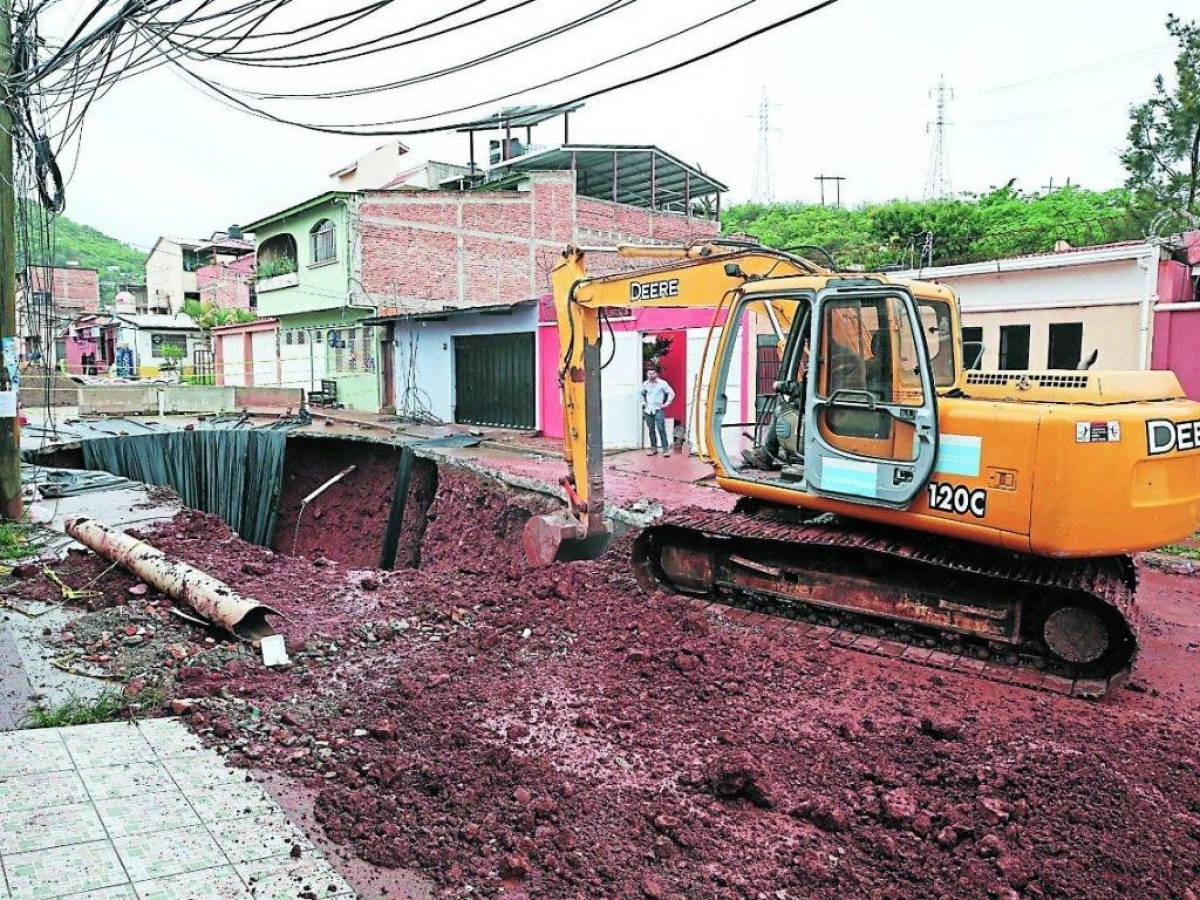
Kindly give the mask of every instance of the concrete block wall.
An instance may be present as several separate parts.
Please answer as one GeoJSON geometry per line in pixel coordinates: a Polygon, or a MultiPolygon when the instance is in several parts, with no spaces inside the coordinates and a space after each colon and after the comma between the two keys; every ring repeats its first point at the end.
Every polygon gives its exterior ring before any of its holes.
{"type": "Polygon", "coordinates": [[[514,302],[539,297],[549,289],[549,274],[560,251],[569,243],[673,242],[713,236],[720,230],[717,222],[577,196],[573,172],[533,173],[528,192],[367,192],[359,208],[364,288],[380,306],[410,311],[514,302]]]}
{"type": "Polygon", "coordinates": [[[287,388],[148,384],[150,385],[84,386],[77,391],[80,415],[130,415],[211,414],[244,410],[296,410],[302,402],[302,390],[287,388]]]}
{"type": "Polygon", "coordinates": [[[101,415],[106,414],[119,415],[158,414],[158,395],[161,385],[121,385],[119,386],[87,386],[79,388],[79,410],[81,415],[101,415]]]}
{"type": "Polygon", "coordinates": [[[173,385],[160,387],[159,410],[164,414],[203,413],[217,413],[235,410],[235,388],[227,386],[206,386],[173,385]]]}
{"type": "Polygon", "coordinates": [[[299,388],[292,388],[261,386],[237,386],[234,390],[234,407],[239,410],[244,409],[254,410],[263,409],[279,410],[298,409],[303,401],[303,390],[299,388]]]}

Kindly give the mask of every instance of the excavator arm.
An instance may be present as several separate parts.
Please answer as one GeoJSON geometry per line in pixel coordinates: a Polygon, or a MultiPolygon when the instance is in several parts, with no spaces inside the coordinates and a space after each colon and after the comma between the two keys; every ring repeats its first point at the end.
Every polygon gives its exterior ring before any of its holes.
{"type": "Polygon", "coordinates": [[[601,369],[604,315],[609,311],[655,307],[714,307],[714,323],[748,280],[791,275],[822,275],[828,272],[808,260],[768,248],[713,242],[686,246],[622,246],[612,251],[622,258],[663,259],[664,263],[610,275],[588,276],[585,250],[568,246],[551,275],[559,338],[559,376],[564,416],[564,451],[569,473],[559,481],[569,499],[566,512],[532,518],[524,530],[526,556],[533,565],[546,565],[557,559],[595,558],[604,550],[612,533],[605,519],[604,498],[601,369]]]}

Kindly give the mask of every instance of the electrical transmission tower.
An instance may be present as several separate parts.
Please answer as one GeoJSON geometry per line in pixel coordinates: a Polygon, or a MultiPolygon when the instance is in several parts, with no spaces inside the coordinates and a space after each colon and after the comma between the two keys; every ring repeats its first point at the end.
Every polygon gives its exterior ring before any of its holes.
{"type": "Polygon", "coordinates": [[[770,110],[771,106],[765,85],[762,91],[757,118],[758,122],[758,146],[755,163],[752,195],[755,202],[766,204],[772,203],[774,199],[772,165],[770,155],[770,146],[773,133],[779,130],[770,126],[770,110]]]}
{"type": "Polygon", "coordinates": [[[953,99],[953,89],[946,84],[944,76],[940,76],[937,87],[929,94],[936,99],[936,117],[932,122],[928,122],[926,128],[927,133],[933,133],[929,163],[923,196],[927,199],[934,199],[949,196],[952,191],[946,143],[946,129],[949,123],[946,118],[947,101],[953,99]]]}

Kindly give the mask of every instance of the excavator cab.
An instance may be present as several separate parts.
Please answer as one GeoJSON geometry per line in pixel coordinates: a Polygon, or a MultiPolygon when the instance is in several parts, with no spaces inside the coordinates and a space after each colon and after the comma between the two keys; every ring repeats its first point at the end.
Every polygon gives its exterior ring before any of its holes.
{"type": "Polygon", "coordinates": [[[937,395],[930,343],[950,356],[949,319],[929,307],[921,307],[911,293],[899,286],[849,282],[787,297],[758,297],[748,292],[732,312],[720,345],[716,387],[710,393],[711,434],[722,436],[711,445],[716,461],[731,477],[858,503],[905,509],[928,481],[937,455],[937,395]],[[773,334],[782,346],[779,375],[768,392],[757,397],[754,423],[725,423],[727,386],[738,362],[735,351],[745,341],[764,342],[768,345],[773,334]],[[750,447],[731,446],[728,433],[735,428],[750,447]],[[792,324],[785,335],[777,331],[787,319],[792,324]],[[752,425],[753,432],[741,431],[743,424],[752,425]]]}

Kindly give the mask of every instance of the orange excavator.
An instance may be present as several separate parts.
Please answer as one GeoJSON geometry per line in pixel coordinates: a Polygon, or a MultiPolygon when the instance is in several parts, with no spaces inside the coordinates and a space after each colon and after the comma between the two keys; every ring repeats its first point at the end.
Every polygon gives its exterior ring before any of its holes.
{"type": "Polygon", "coordinates": [[[1134,553],[1183,539],[1200,524],[1200,404],[1187,400],[1174,373],[1163,371],[983,372],[971,367],[982,348],[963,344],[957,299],[947,286],[874,274],[835,272],[797,255],[760,246],[714,241],[687,246],[615,248],[624,257],[650,257],[647,267],[617,274],[589,277],[584,249],[567,248],[551,274],[560,340],[568,509],[529,520],[523,539],[533,564],[599,555],[611,535],[604,508],[601,372],[607,313],[646,307],[711,307],[716,311],[691,405],[696,449],[711,461],[718,486],[741,496],[733,512],[691,509],[669,514],[638,535],[633,561],[645,583],[859,634],[913,657],[970,660],[964,669],[1011,668],[1012,679],[1030,684],[1053,675],[1078,695],[1100,696],[1130,671],[1138,648],[1134,553]],[[777,349],[779,375],[747,414],[734,415],[743,342],[777,349]]]}

